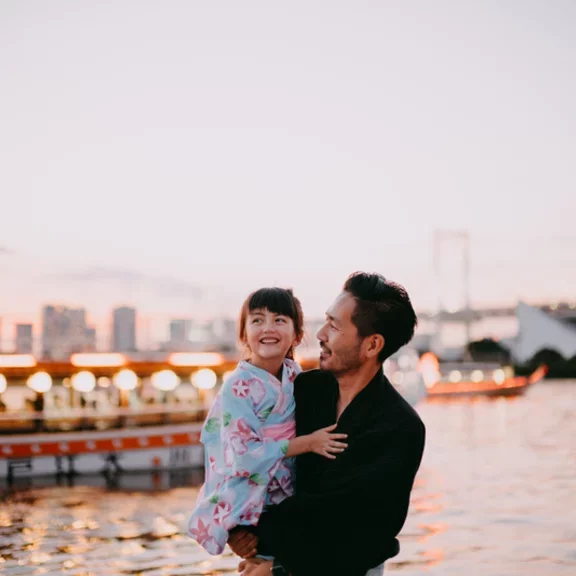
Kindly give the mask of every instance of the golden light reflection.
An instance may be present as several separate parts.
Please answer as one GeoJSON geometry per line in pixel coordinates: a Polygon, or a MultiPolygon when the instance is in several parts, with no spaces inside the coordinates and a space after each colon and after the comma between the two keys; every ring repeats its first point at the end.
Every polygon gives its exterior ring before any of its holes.
{"type": "Polygon", "coordinates": [[[138,376],[132,370],[124,369],[113,376],[113,382],[116,387],[121,390],[132,390],[136,388],[138,384],[138,376]]]}
{"type": "Polygon", "coordinates": [[[433,388],[440,379],[439,364],[438,358],[432,353],[428,352],[428,353],[423,354],[418,363],[418,370],[422,376],[425,385],[427,389],[433,388]]]}
{"type": "Polygon", "coordinates": [[[439,493],[432,493],[420,498],[414,498],[411,502],[411,507],[415,511],[420,513],[427,512],[438,512],[444,509],[443,505],[436,501],[443,497],[443,494],[439,493]]]}
{"type": "Polygon", "coordinates": [[[76,354],[73,354],[70,359],[71,364],[76,367],[118,367],[126,365],[127,359],[123,354],[117,353],[80,353],[76,354]]]}
{"type": "Polygon", "coordinates": [[[32,564],[43,564],[49,562],[51,559],[51,555],[45,552],[37,552],[30,554],[29,558],[29,562],[32,564]]]}
{"type": "Polygon", "coordinates": [[[176,373],[170,370],[163,370],[152,374],[151,378],[151,382],[152,386],[158,390],[163,391],[169,391],[173,390],[180,384],[180,380],[176,373]]]}
{"type": "Polygon", "coordinates": [[[438,564],[445,559],[445,553],[443,548],[437,548],[435,549],[427,550],[421,553],[423,557],[427,558],[427,563],[426,561],[427,566],[433,566],[438,564]]]}
{"type": "Polygon", "coordinates": [[[446,531],[449,525],[442,523],[433,523],[431,524],[420,524],[419,527],[425,532],[418,539],[419,542],[425,542],[431,537],[437,534],[440,534],[446,531]]]}
{"type": "Polygon", "coordinates": [[[224,359],[221,354],[207,352],[205,353],[172,353],[168,359],[168,363],[174,366],[192,367],[201,366],[207,367],[210,366],[218,366],[224,363],[224,359]]]}
{"type": "Polygon", "coordinates": [[[52,386],[52,377],[46,372],[40,371],[42,372],[37,372],[29,377],[27,381],[27,386],[33,390],[39,393],[43,393],[49,391],[52,386]]]}
{"type": "Polygon", "coordinates": [[[32,367],[36,366],[36,362],[35,358],[31,355],[27,354],[9,354],[7,355],[0,355],[0,367],[9,368],[17,368],[32,367]]]}
{"type": "Polygon", "coordinates": [[[96,382],[96,378],[91,372],[87,371],[82,371],[78,373],[73,375],[71,379],[72,387],[77,391],[86,393],[91,391],[95,388],[96,382]]]}
{"type": "Polygon", "coordinates": [[[206,368],[197,371],[191,376],[191,380],[194,386],[201,390],[207,390],[212,389],[216,385],[217,379],[217,375],[210,369],[206,368]]]}

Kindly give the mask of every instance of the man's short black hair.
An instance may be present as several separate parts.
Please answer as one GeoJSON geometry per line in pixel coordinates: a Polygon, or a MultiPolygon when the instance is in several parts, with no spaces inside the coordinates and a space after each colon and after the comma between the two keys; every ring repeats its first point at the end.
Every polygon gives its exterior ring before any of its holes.
{"type": "Polygon", "coordinates": [[[379,361],[384,361],[412,339],[417,323],[417,317],[406,290],[399,284],[389,281],[380,274],[372,273],[357,272],[350,275],[344,285],[343,290],[352,295],[356,300],[356,308],[352,318],[360,337],[364,338],[372,334],[381,334],[384,339],[384,346],[379,355],[379,361]]]}

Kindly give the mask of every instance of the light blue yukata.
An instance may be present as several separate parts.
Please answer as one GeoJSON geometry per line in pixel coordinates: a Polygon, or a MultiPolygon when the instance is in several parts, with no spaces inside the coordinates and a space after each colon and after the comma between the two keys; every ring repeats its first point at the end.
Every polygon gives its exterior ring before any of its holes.
{"type": "Polygon", "coordinates": [[[295,361],[286,358],[283,363],[282,380],[246,361],[242,361],[224,383],[209,412],[201,433],[201,441],[205,448],[205,482],[199,493],[194,511],[188,523],[188,534],[212,555],[220,554],[226,545],[231,528],[241,525],[256,525],[264,506],[278,503],[293,494],[294,458],[285,458],[289,440],[295,437],[295,404],[293,392],[294,381],[301,368],[295,361]]]}

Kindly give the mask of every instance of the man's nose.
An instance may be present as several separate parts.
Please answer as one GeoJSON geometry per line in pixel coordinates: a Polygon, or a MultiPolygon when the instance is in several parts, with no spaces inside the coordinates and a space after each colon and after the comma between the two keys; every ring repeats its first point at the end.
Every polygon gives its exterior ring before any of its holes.
{"type": "Polygon", "coordinates": [[[325,332],[326,324],[324,324],[317,333],[316,337],[320,342],[324,342],[325,340],[325,332]]]}

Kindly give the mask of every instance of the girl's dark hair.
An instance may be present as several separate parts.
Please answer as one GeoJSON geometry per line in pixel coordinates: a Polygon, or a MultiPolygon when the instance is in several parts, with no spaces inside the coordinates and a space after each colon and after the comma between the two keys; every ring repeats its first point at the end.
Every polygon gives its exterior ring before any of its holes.
{"type": "MultiPolygon", "coordinates": [[[[304,335],[303,318],[303,313],[300,301],[294,295],[292,289],[286,289],[273,287],[259,289],[248,296],[242,306],[239,321],[239,330],[238,334],[240,342],[245,342],[245,336],[246,324],[249,314],[258,309],[266,309],[272,313],[287,316],[293,320],[296,342],[300,343],[304,335]]],[[[285,357],[293,359],[294,353],[292,346],[285,357]]]]}

